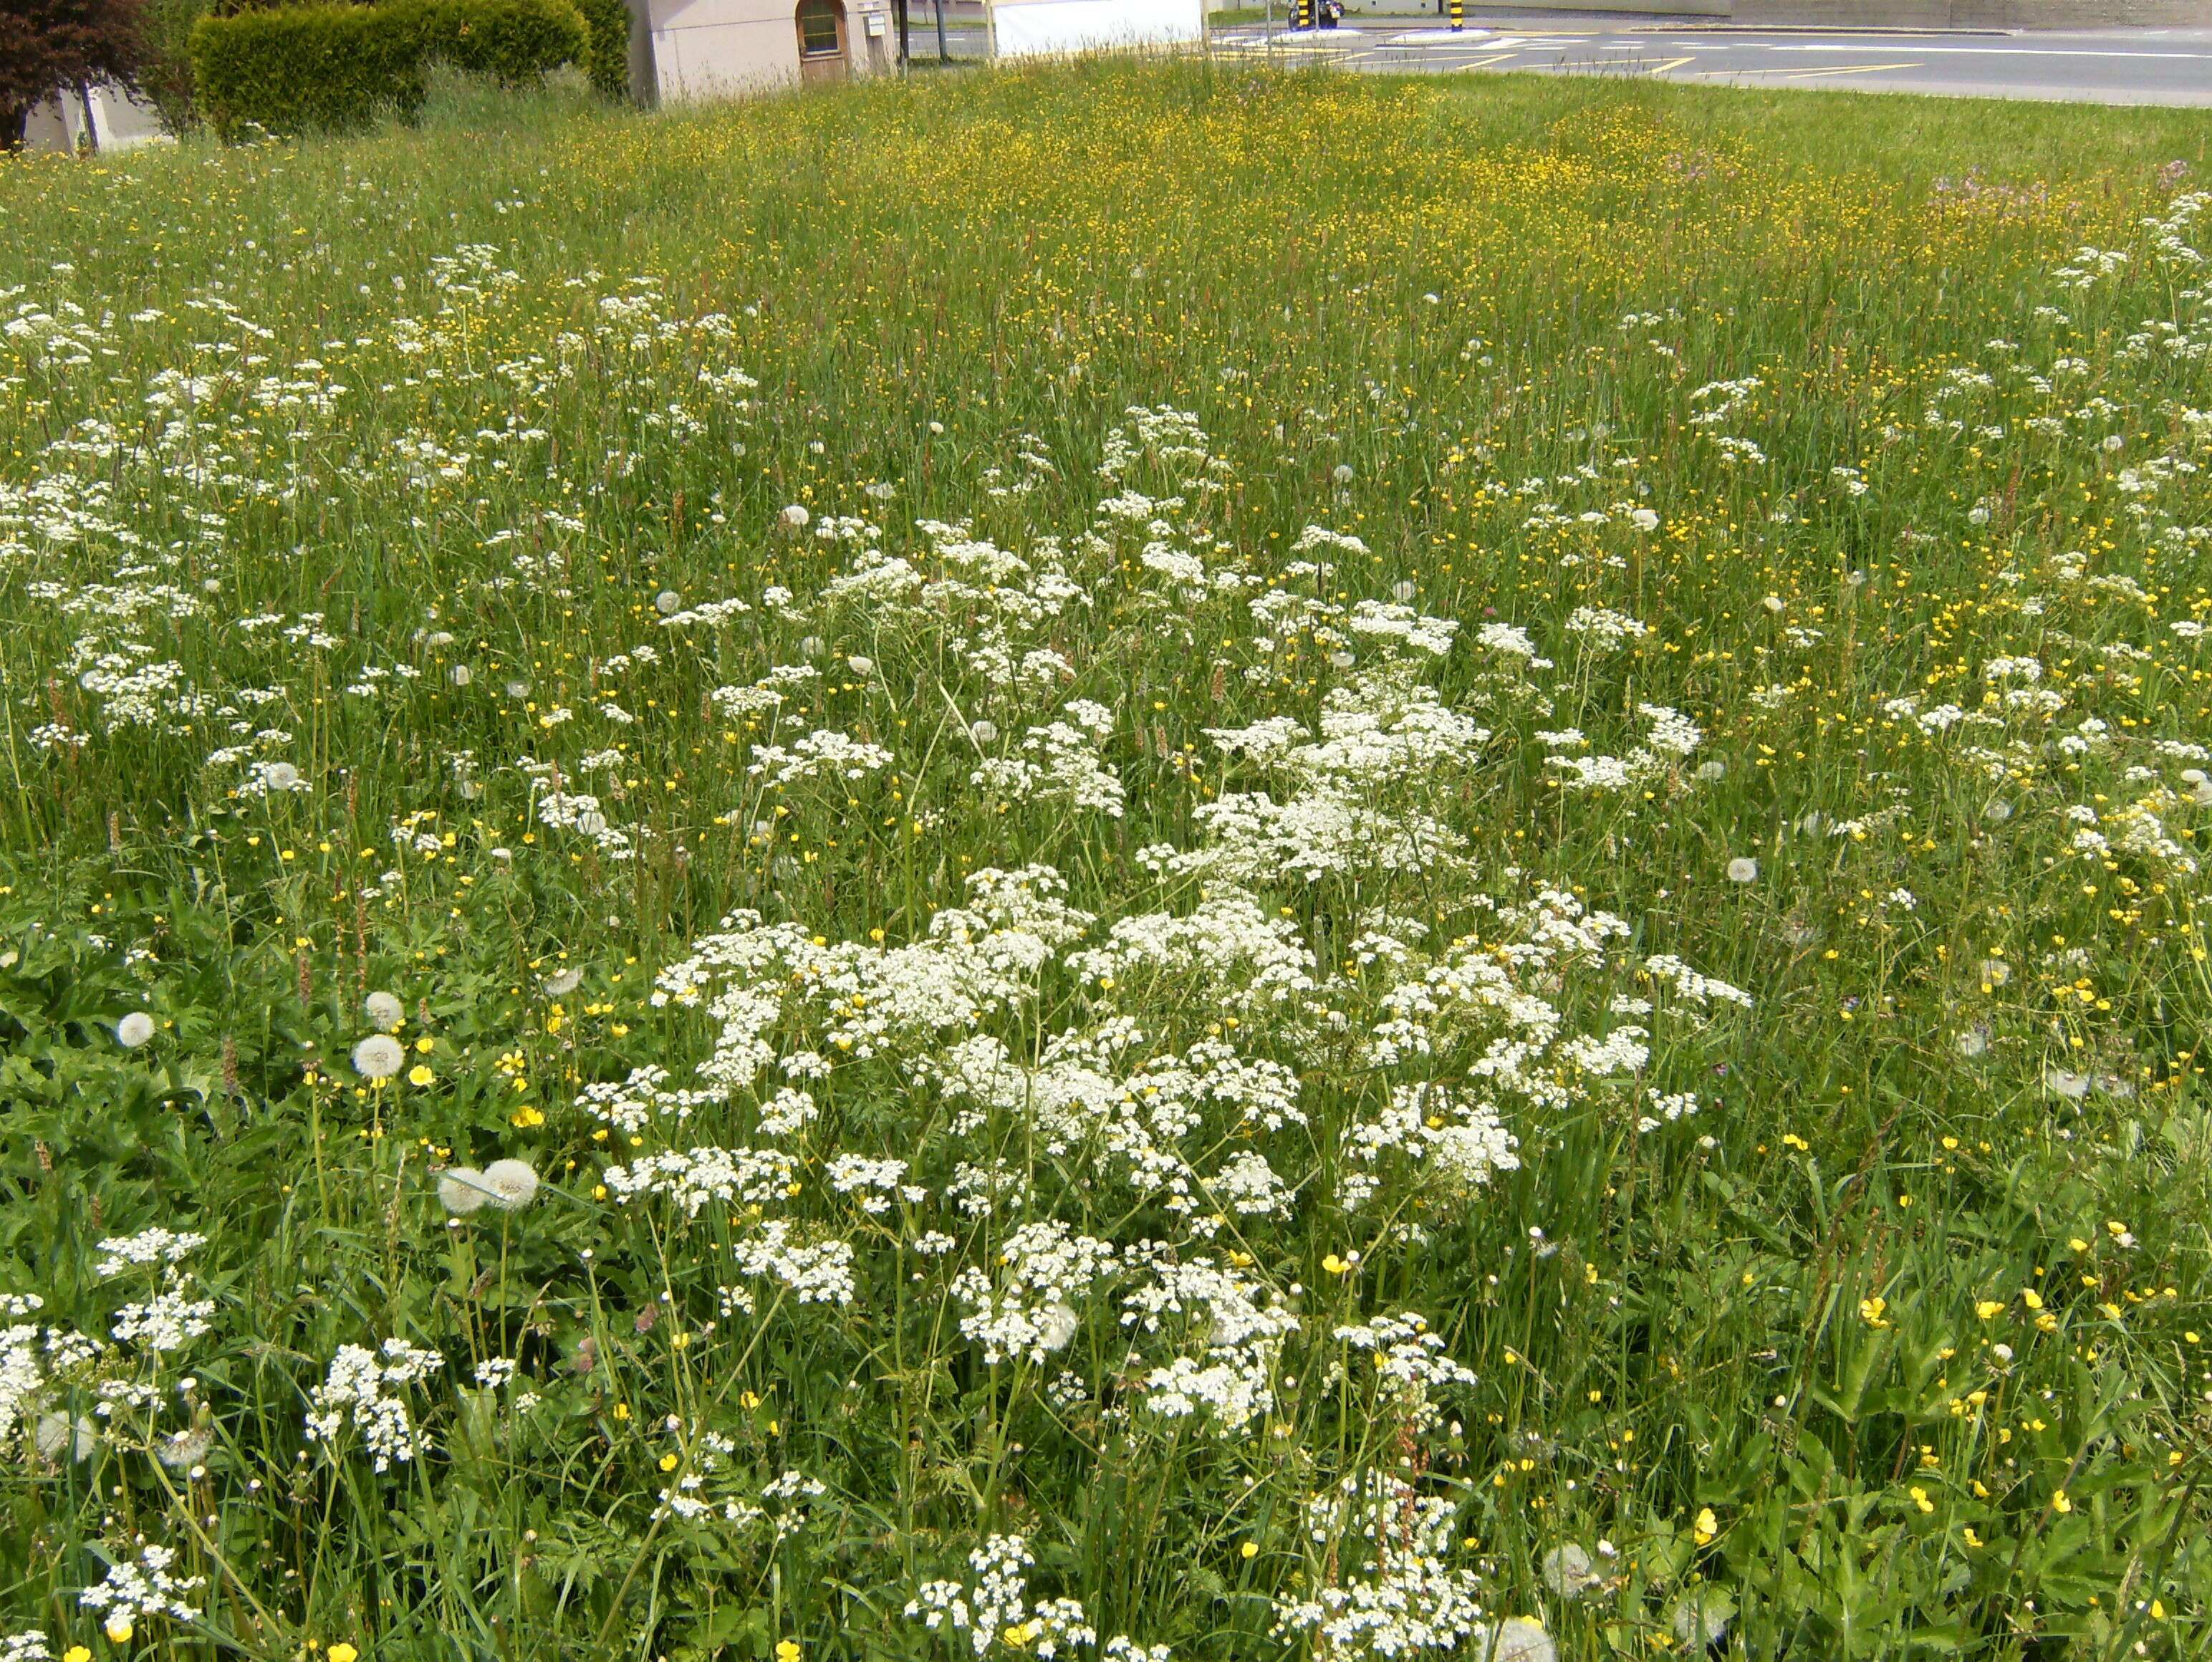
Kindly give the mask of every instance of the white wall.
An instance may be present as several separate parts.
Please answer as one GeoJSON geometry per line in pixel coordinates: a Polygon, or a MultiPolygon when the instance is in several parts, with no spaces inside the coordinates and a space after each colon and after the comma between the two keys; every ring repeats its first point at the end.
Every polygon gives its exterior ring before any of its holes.
{"type": "MultiPolygon", "coordinates": [[[[102,85],[90,88],[91,132],[101,149],[121,149],[166,138],[156,112],[124,93],[102,85]]],[[[71,153],[79,148],[87,131],[87,113],[82,99],[73,92],[33,108],[26,128],[27,148],[34,151],[71,153]]]]}
{"type": "MultiPolygon", "coordinates": [[[[641,76],[638,58],[633,58],[633,80],[665,102],[724,97],[794,83],[800,77],[794,0],[631,0],[634,18],[641,21],[651,73],[641,76]]],[[[848,71],[857,76],[889,69],[895,62],[896,45],[886,0],[845,0],[848,71]],[[872,35],[867,26],[871,12],[884,17],[883,32],[872,35]]]]}
{"type": "Polygon", "coordinates": [[[1205,0],[991,0],[989,9],[995,54],[1009,58],[1062,54],[1096,49],[1201,43],[1206,38],[1205,0]]]}

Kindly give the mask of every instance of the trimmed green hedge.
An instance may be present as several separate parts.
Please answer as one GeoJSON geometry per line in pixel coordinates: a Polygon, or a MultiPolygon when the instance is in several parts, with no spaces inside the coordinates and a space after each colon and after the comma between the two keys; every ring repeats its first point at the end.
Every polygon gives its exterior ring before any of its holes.
{"type": "Polygon", "coordinates": [[[410,118],[424,100],[426,68],[435,61],[508,84],[526,84],[564,63],[589,64],[592,36],[574,0],[377,0],[367,4],[314,4],[204,17],[192,28],[191,56],[201,111],[220,137],[234,140],[253,127],[278,135],[358,130],[390,111],[410,118]]]}
{"type": "Polygon", "coordinates": [[[630,96],[629,49],[631,19],[625,0],[576,0],[590,36],[584,67],[592,86],[602,95],[614,100],[630,96]]]}
{"type": "Polygon", "coordinates": [[[191,55],[200,112],[221,138],[233,141],[254,126],[276,134],[347,131],[368,125],[388,109],[410,116],[424,100],[423,58],[419,43],[386,6],[333,4],[204,17],[192,28],[191,55]]]}

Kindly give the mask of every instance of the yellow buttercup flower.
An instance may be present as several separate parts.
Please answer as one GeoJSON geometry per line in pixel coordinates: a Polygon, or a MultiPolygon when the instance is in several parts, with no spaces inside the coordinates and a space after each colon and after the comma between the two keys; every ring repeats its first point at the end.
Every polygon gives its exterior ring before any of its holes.
{"type": "Polygon", "coordinates": [[[1710,1506],[1700,1509],[1692,1523],[1692,1533],[1695,1543],[1701,1546],[1710,1543],[1717,1535],[1719,1525],[1715,1513],[1710,1506]]]}
{"type": "Polygon", "coordinates": [[[418,1064],[410,1070],[408,1075],[410,1083],[418,1087],[427,1087],[434,1082],[435,1076],[432,1069],[426,1066],[418,1064]]]}
{"type": "Polygon", "coordinates": [[[356,1647],[349,1643],[342,1641],[328,1647],[326,1653],[327,1662],[356,1662],[359,1653],[356,1647]]]}

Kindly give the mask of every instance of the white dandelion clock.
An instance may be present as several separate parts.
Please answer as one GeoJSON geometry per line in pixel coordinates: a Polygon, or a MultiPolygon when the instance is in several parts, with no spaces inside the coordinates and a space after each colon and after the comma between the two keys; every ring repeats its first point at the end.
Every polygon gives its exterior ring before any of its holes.
{"type": "Polygon", "coordinates": [[[482,1172],[483,1185],[491,1191],[488,1197],[489,1203],[501,1210],[514,1211],[526,1207],[534,1198],[540,1184],[538,1174],[526,1161],[513,1158],[494,1161],[482,1172]]]}
{"type": "Polygon", "coordinates": [[[406,1050],[398,1040],[385,1033],[378,1033],[363,1039],[353,1049],[352,1060],[355,1069],[365,1078],[380,1081],[397,1075],[405,1062],[406,1050]]]}
{"type": "Polygon", "coordinates": [[[172,1470],[189,1471],[201,1465],[212,1446],[212,1433],[210,1428],[196,1425],[173,1434],[155,1443],[155,1452],[161,1464],[172,1470]]]}
{"type": "Polygon", "coordinates": [[[804,529],[810,522],[811,515],[808,509],[801,505],[793,504],[785,507],[781,512],[780,518],[784,525],[793,530],[804,529]]]}
{"type": "Polygon", "coordinates": [[[448,671],[449,679],[455,687],[465,687],[471,685],[473,679],[473,673],[470,666],[464,664],[456,664],[448,671]]]}
{"type": "Polygon", "coordinates": [[[33,1440],[40,1455],[52,1461],[64,1458],[80,1463],[90,1457],[98,1442],[98,1433],[93,1421],[82,1415],[73,1419],[56,1411],[42,1415],[35,1425],[33,1440]]]}
{"type": "Polygon", "coordinates": [[[368,994],[363,1002],[364,1013],[372,1024],[382,1032],[392,1032],[404,1022],[406,1007],[398,996],[387,990],[380,989],[368,994]]]}
{"type": "Polygon", "coordinates": [[[457,1166],[447,1169],[439,1178],[438,1193],[440,1202],[449,1214],[461,1217],[474,1213],[492,1199],[485,1173],[471,1167],[457,1166]]]}
{"type": "Polygon", "coordinates": [[[1656,529],[1660,523],[1660,517],[1656,512],[1648,508],[1640,508],[1632,509],[1629,516],[1632,525],[1639,532],[1649,533],[1656,529]]]}
{"type": "Polygon", "coordinates": [[[1603,1578],[1595,1573],[1589,1553],[1578,1543],[1567,1543],[1547,1552],[1541,1564],[1541,1576],[1547,1588],[1560,1598],[1578,1598],[1585,1591],[1602,1585],[1603,1578]]]}
{"type": "Polygon", "coordinates": [[[116,1038],[124,1047],[134,1049],[143,1046],[154,1037],[156,1024],[149,1014],[139,1011],[127,1014],[116,1026],[116,1038]]]}
{"type": "Polygon", "coordinates": [[[1079,1330],[1080,1322],[1076,1312],[1066,1304],[1054,1304],[1043,1312],[1038,1324],[1039,1344],[1047,1352],[1058,1352],[1066,1348],[1079,1330]]]}
{"type": "Polygon", "coordinates": [[[1720,1589],[1702,1586],[1687,1592],[1674,1606],[1671,1623],[1679,1643],[1694,1652],[1704,1651],[1722,1641],[1736,1611],[1734,1599],[1720,1589]]]}
{"type": "Polygon", "coordinates": [[[655,594],[653,604],[656,610],[664,616],[672,615],[680,609],[682,603],[680,595],[673,590],[665,589],[655,594]]]}
{"type": "Polygon", "coordinates": [[[1553,1641],[1538,1621],[1518,1616],[1477,1628],[1472,1635],[1469,1654],[1477,1662],[1556,1662],[1557,1652],[1553,1641]]]}
{"type": "Polygon", "coordinates": [[[1755,881],[1759,875],[1758,861],[1752,857],[1740,856],[1730,861],[1725,869],[1729,881],[1740,885],[1747,885],[1755,881]]]}
{"type": "Polygon", "coordinates": [[[2045,1069],[2044,1079],[2046,1087],[2061,1097],[2077,1101],[2086,1098],[2091,1089],[2093,1082],[2091,1076],[2051,1066],[2045,1069]]]}
{"type": "Polygon", "coordinates": [[[571,968],[558,972],[545,982],[544,989],[550,996],[562,997],[576,990],[582,980],[581,970],[571,968]]]}

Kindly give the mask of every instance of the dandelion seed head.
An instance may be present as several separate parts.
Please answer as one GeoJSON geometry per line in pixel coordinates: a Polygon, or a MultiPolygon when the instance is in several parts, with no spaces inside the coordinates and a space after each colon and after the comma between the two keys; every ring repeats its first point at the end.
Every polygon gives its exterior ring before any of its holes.
{"type": "Polygon", "coordinates": [[[352,1061],[356,1070],[364,1077],[379,1081],[391,1078],[399,1073],[405,1062],[406,1050],[399,1041],[384,1033],[378,1033],[359,1041],[352,1053],[352,1061]]]}
{"type": "Polygon", "coordinates": [[[1543,1559],[1540,1568],[1545,1585],[1556,1595],[1568,1598],[1579,1598],[1586,1590],[1601,1584],[1602,1578],[1595,1573],[1590,1555],[1578,1543],[1568,1543],[1552,1549],[1543,1559]]]}
{"type": "Polygon", "coordinates": [[[1672,1623],[1678,1643],[1698,1651],[1706,1650],[1723,1639],[1735,1610],[1734,1601],[1726,1594],[1711,1586],[1698,1586],[1686,1592],[1673,1610],[1672,1623]]]}
{"type": "Polygon", "coordinates": [[[530,1204],[538,1192],[540,1179],[533,1168],[525,1160],[508,1157],[491,1163],[482,1172],[484,1186],[491,1190],[490,1203],[501,1210],[518,1210],[530,1204]]]}
{"type": "Polygon", "coordinates": [[[405,1020],[405,1008],[403,1001],[388,990],[379,989],[368,994],[363,1007],[366,1016],[374,1026],[387,1032],[396,1030],[405,1020]]]}
{"type": "Polygon", "coordinates": [[[1740,856],[1729,861],[1726,868],[1727,878],[1732,884],[1747,885],[1754,882],[1759,877],[1759,867],[1756,859],[1747,856],[1740,856]]]}
{"type": "Polygon", "coordinates": [[[484,1173],[472,1167],[457,1166],[447,1169],[439,1178],[438,1193],[441,1203],[448,1213],[457,1216],[463,1216],[476,1212],[490,1200],[484,1173]]]}
{"type": "Polygon", "coordinates": [[[117,1025],[116,1038],[123,1046],[133,1049],[144,1045],[155,1036],[155,1024],[150,1014],[142,1011],[128,1013],[117,1025]]]}
{"type": "Polygon", "coordinates": [[[1530,1618],[1516,1616],[1477,1628],[1471,1637],[1469,1654],[1474,1662],[1556,1662],[1557,1652],[1553,1640],[1540,1622],[1530,1618]]]}
{"type": "Polygon", "coordinates": [[[665,589],[655,594],[653,603],[655,609],[664,616],[672,615],[680,609],[682,605],[681,596],[675,590],[665,589]]]}

